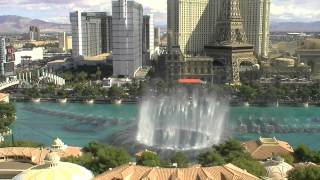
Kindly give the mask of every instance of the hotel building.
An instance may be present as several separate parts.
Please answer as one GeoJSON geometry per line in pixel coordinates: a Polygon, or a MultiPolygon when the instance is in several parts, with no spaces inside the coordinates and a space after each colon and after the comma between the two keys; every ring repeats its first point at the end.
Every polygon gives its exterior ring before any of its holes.
{"type": "Polygon", "coordinates": [[[110,18],[106,12],[83,12],[78,11],[70,13],[70,20],[72,27],[72,56],[96,56],[103,53],[111,51],[109,46],[111,37],[110,30],[110,18]]]}
{"type": "Polygon", "coordinates": [[[143,37],[143,10],[142,5],[133,1],[122,0],[112,1],[112,33],[113,69],[113,75],[118,76],[120,75],[125,76],[134,77],[137,71],[142,67],[143,37]]]}
{"type": "MultiPolygon", "coordinates": [[[[198,55],[203,53],[204,46],[212,42],[215,42],[216,26],[219,18],[223,0],[167,0],[168,7],[168,44],[169,52],[174,48],[179,48],[184,55],[198,55]]],[[[254,46],[254,52],[257,57],[267,57],[269,52],[269,24],[270,4],[270,0],[241,0],[240,2],[242,19],[244,19],[244,28],[248,38],[248,43],[253,44],[254,46]]]]}
{"type": "Polygon", "coordinates": [[[154,28],[153,15],[144,15],[143,18],[143,66],[147,66],[151,65],[151,62],[150,62],[154,53],[154,28]]]}
{"type": "Polygon", "coordinates": [[[6,45],[5,38],[1,37],[0,38],[0,75],[4,76],[5,74],[4,67],[5,62],[6,64],[6,54],[7,50],[6,49],[6,45]]]}

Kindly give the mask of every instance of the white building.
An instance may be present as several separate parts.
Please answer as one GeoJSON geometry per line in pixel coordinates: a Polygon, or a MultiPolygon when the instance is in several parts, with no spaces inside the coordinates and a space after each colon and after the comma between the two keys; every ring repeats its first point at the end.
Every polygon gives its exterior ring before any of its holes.
{"type": "Polygon", "coordinates": [[[5,38],[1,37],[0,38],[0,75],[3,75],[1,76],[5,75],[4,66],[4,65],[6,62],[6,45],[5,38]]]}
{"type": "Polygon", "coordinates": [[[120,87],[127,84],[132,84],[132,79],[126,78],[114,78],[108,77],[110,78],[104,78],[102,82],[102,87],[105,88],[112,88],[110,87],[114,86],[120,87]]]}
{"type": "Polygon", "coordinates": [[[151,64],[152,57],[154,53],[155,48],[154,47],[154,26],[153,15],[144,15],[143,20],[143,64],[141,65],[146,66],[150,66],[151,64]]]}
{"type": "Polygon", "coordinates": [[[17,65],[21,64],[23,60],[27,60],[34,61],[43,60],[43,47],[36,47],[38,48],[28,49],[21,49],[16,51],[15,54],[15,65],[17,65]]]}
{"type": "MultiPolygon", "coordinates": [[[[217,21],[219,18],[223,0],[167,0],[168,16],[168,47],[170,52],[174,48],[179,47],[182,53],[191,55],[200,54],[203,52],[204,45],[215,42],[216,27],[217,21]]],[[[269,50],[269,24],[270,4],[270,0],[240,0],[241,10],[241,14],[244,20],[244,28],[248,37],[248,42],[254,45],[255,54],[259,57],[264,57],[268,56],[269,50]]]]}
{"type": "Polygon", "coordinates": [[[142,5],[133,1],[122,0],[112,1],[112,39],[113,61],[113,75],[116,76],[121,75],[133,77],[138,70],[142,67],[143,37],[142,35],[143,31],[143,10],[142,5]]]}
{"type": "Polygon", "coordinates": [[[103,53],[107,49],[108,41],[110,41],[110,37],[109,30],[110,23],[108,18],[108,14],[105,12],[84,12],[76,11],[70,13],[70,18],[72,34],[72,56],[96,56],[103,53]]]}

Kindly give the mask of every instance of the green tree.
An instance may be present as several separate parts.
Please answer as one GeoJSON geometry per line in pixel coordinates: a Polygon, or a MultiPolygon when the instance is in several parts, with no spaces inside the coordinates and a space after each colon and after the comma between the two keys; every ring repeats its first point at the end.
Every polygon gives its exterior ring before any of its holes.
{"type": "Polygon", "coordinates": [[[100,80],[101,78],[102,73],[99,66],[98,68],[97,66],[96,74],[95,74],[97,79],[100,80]]]}
{"type": "Polygon", "coordinates": [[[121,98],[124,94],[124,93],[123,89],[117,86],[113,86],[109,89],[108,93],[108,97],[112,99],[117,99],[121,98]]]}
{"type": "Polygon", "coordinates": [[[281,156],[285,161],[287,163],[291,165],[293,165],[294,161],[294,159],[293,155],[289,154],[280,154],[280,158],[281,156]]]}
{"type": "Polygon", "coordinates": [[[244,169],[251,174],[255,175],[256,176],[261,177],[266,175],[266,171],[264,167],[262,166],[260,162],[254,160],[249,158],[237,157],[239,158],[235,158],[229,163],[231,163],[236,166],[242,169],[244,169]]]}
{"type": "Polygon", "coordinates": [[[232,139],[229,140],[222,144],[213,146],[214,149],[223,156],[227,156],[231,155],[231,154],[236,152],[239,153],[245,153],[244,150],[244,148],[239,141],[232,139]]]}
{"type": "Polygon", "coordinates": [[[242,99],[248,102],[250,102],[254,100],[256,95],[256,90],[250,86],[244,85],[242,85],[242,87],[241,85],[239,89],[240,93],[240,97],[242,97],[242,99]]]}
{"type": "Polygon", "coordinates": [[[289,172],[288,176],[288,180],[319,180],[320,178],[320,167],[316,166],[309,166],[307,167],[300,167],[296,168],[293,170],[289,172]]]}
{"type": "Polygon", "coordinates": [[[140,156],[137,160],[137,164],[140,165],[144,166],[153,167],[160,166],[160,159],[158,155],[156,153],[152,152],[150,152],[146,151],[142,153],[141,158],[140,156]]]}
{"type": "Polygon", "coordinates": [[[218,153],[214,150],[210,150],[210,151],[205,152],[198,155],[197,159],[200,164],[206,167],[211,166],[219,166],[224,164],[225,163],[223,157],[218,153]]]}
{"type": "Polygon", "coordinates": [[[31,87],[33,88],[27,89],[26,93],[28,93],[26,95],[32,98],[40,98],[41,95],[38,87],[36,86],[31,87]]]}
{"type": "Polygon", "coordinates": [[[299,145],[296,149],[295,148],[294,155],[297,160],[297,161],[302,162],[313,161],[313,158],[314,154],[312,150],[307,146],[302,144],[303,145],[299,145]]]}
{"type": "Polygon", "coordinates": [[[90,170],[95,174],[100,174],[104,172],[110,168],[112,168],[128,163],[130,160],[130,156],[127,151],[124,150],[124,149],[106,145],[95,142],[90,142],[87,146],[83,148],[84,153],[83,156],[79,157],[73,157],[63,158],[62,161],[64,161],[76,163],[85,167],[90,170]]]}
{"type": "Polygon", "coordinates": [[[82,96],[87,98],[90,99],[95,99],[98,94],[98,90],[97,87],[93,86],[87,86],[83,89],[82,94],[82,96]]]}
{"type": "Polygon", "coordinates": [[[171,164],[176,163],[177,163],[177,164],[179,168],[183,168],[188,167],[188,163],[189,163],[188,159],[185,155],[185,154],[181,152],[178,152],[176,153],[170,158],[171,164]]]}
{"type": "Polygon", "coordinates": [[[68,71],[64,73],[63,73],[62,77],[67,81],[69,81],[73,80],[73,76],[72,72],[68,71]]]}
{"type": "Polygon", "coordinates": [[[10,103],[0,103],[0,132],[4,132],[8,129],[6,128],[11,125],[15,120],[16,110],[14,105],[10,103]]]}
{"type": "Polygon", "coordinates": [[[201,165],[206,166],[213,166],[222,165],[226,163],[231,163],[243,169],[245,169],[250,173],[257,176],[263,176],[267,173],[266,172],[263,166],[252,158],[249,153],[247,153],[243,147],[240,142],[239,142],[235,140],[231,139],[222,144],[213,146],[212,149],[207,152],[203,153],[198,156],[198,161],[201,165]]]}
{"type": "Polygon", "coordinates": [[[44,145],[40,143],[32,141],[24,140],[19,140],[21,141],[8,142],[10,141],[5,141],[1,143],[0,144],[0,148],[9,147],[43,147],[44,145]]]}
{"type": "Polygon", "coordinates": [[[64,99],[62,98],[67,98],[67,91],[64,89],[60,89],[57,91],[57,95],[58,97],[64,99]]]}
{"type": "Polygon", "coordinates": [[[82,70],[79,74],[78,72],[77,79],[78,77],[78,81],[85,81],[87,79],[88,75],[89,74],[83,71],[82,70]]]}

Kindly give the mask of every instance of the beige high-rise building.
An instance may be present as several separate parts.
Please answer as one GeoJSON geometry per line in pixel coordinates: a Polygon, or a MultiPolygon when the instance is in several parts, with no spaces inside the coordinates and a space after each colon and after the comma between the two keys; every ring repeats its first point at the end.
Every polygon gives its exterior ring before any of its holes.
{"type": "MultiPolygon", "coordinates": [[[[190,54],[188,55],[200,54],[203,52],[204,46],[216,40],[215,34],[217,21],[219,18],[223,0],[167,0],[168,8],[168,44],[169,52],[173,48],[179,47],[183,55],[190,54]]],[[[242,19],[244,19],[244,28],[247,34],[248,42],[254,45],[254,53],[259,57],[264,57],[268,56],[269,48],[269,24],[270,4],[270,0],[241,0],[240,2],[242,19]]]]}
{"type": "Polygon", "coordinates": [[[248,39],[248,42],[254,45],[254,50],[255,54],[259,57],[268,57],[269,51],[269,40],[270,32],[269,34],[270,22],[269,24],[270,7],[271,1],[269,0],[241,0],[240,3],[240,7],[242,16],[244,20],[244,29],[246,30],[246,34],[248,39]]]}
{"type": "Polygon", "coordinates": [[[182,54],[190,54],[192,55],[201,53],[205,44],[209,43],[209,42],[213,37],[213,21],[214,23],[210,1],[211,0],[167,0],[168,14],[168,43],[169,51],[173,48],[180,47],[182,54]]]}

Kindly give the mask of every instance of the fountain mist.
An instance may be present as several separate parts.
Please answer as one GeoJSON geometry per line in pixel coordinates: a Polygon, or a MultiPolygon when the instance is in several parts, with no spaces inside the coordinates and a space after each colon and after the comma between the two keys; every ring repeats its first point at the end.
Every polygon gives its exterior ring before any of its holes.
{"type": "Polygon", "coordinates": [[[208,147],[219,142],[223,133],[225,117],[227,113],[228,109],[227,105],[217,100],[215,95],[205,93],[194,90],[191,96],[184,90],[183,91],[179,90],[179,92],[173,93],[171,95],[159,98],[148,98],[143,101],[140,110],[137,137],[137,141],[148,146],[157,147],[163,149],[188,150],[193,149],[200,149],[208,147]]]}

